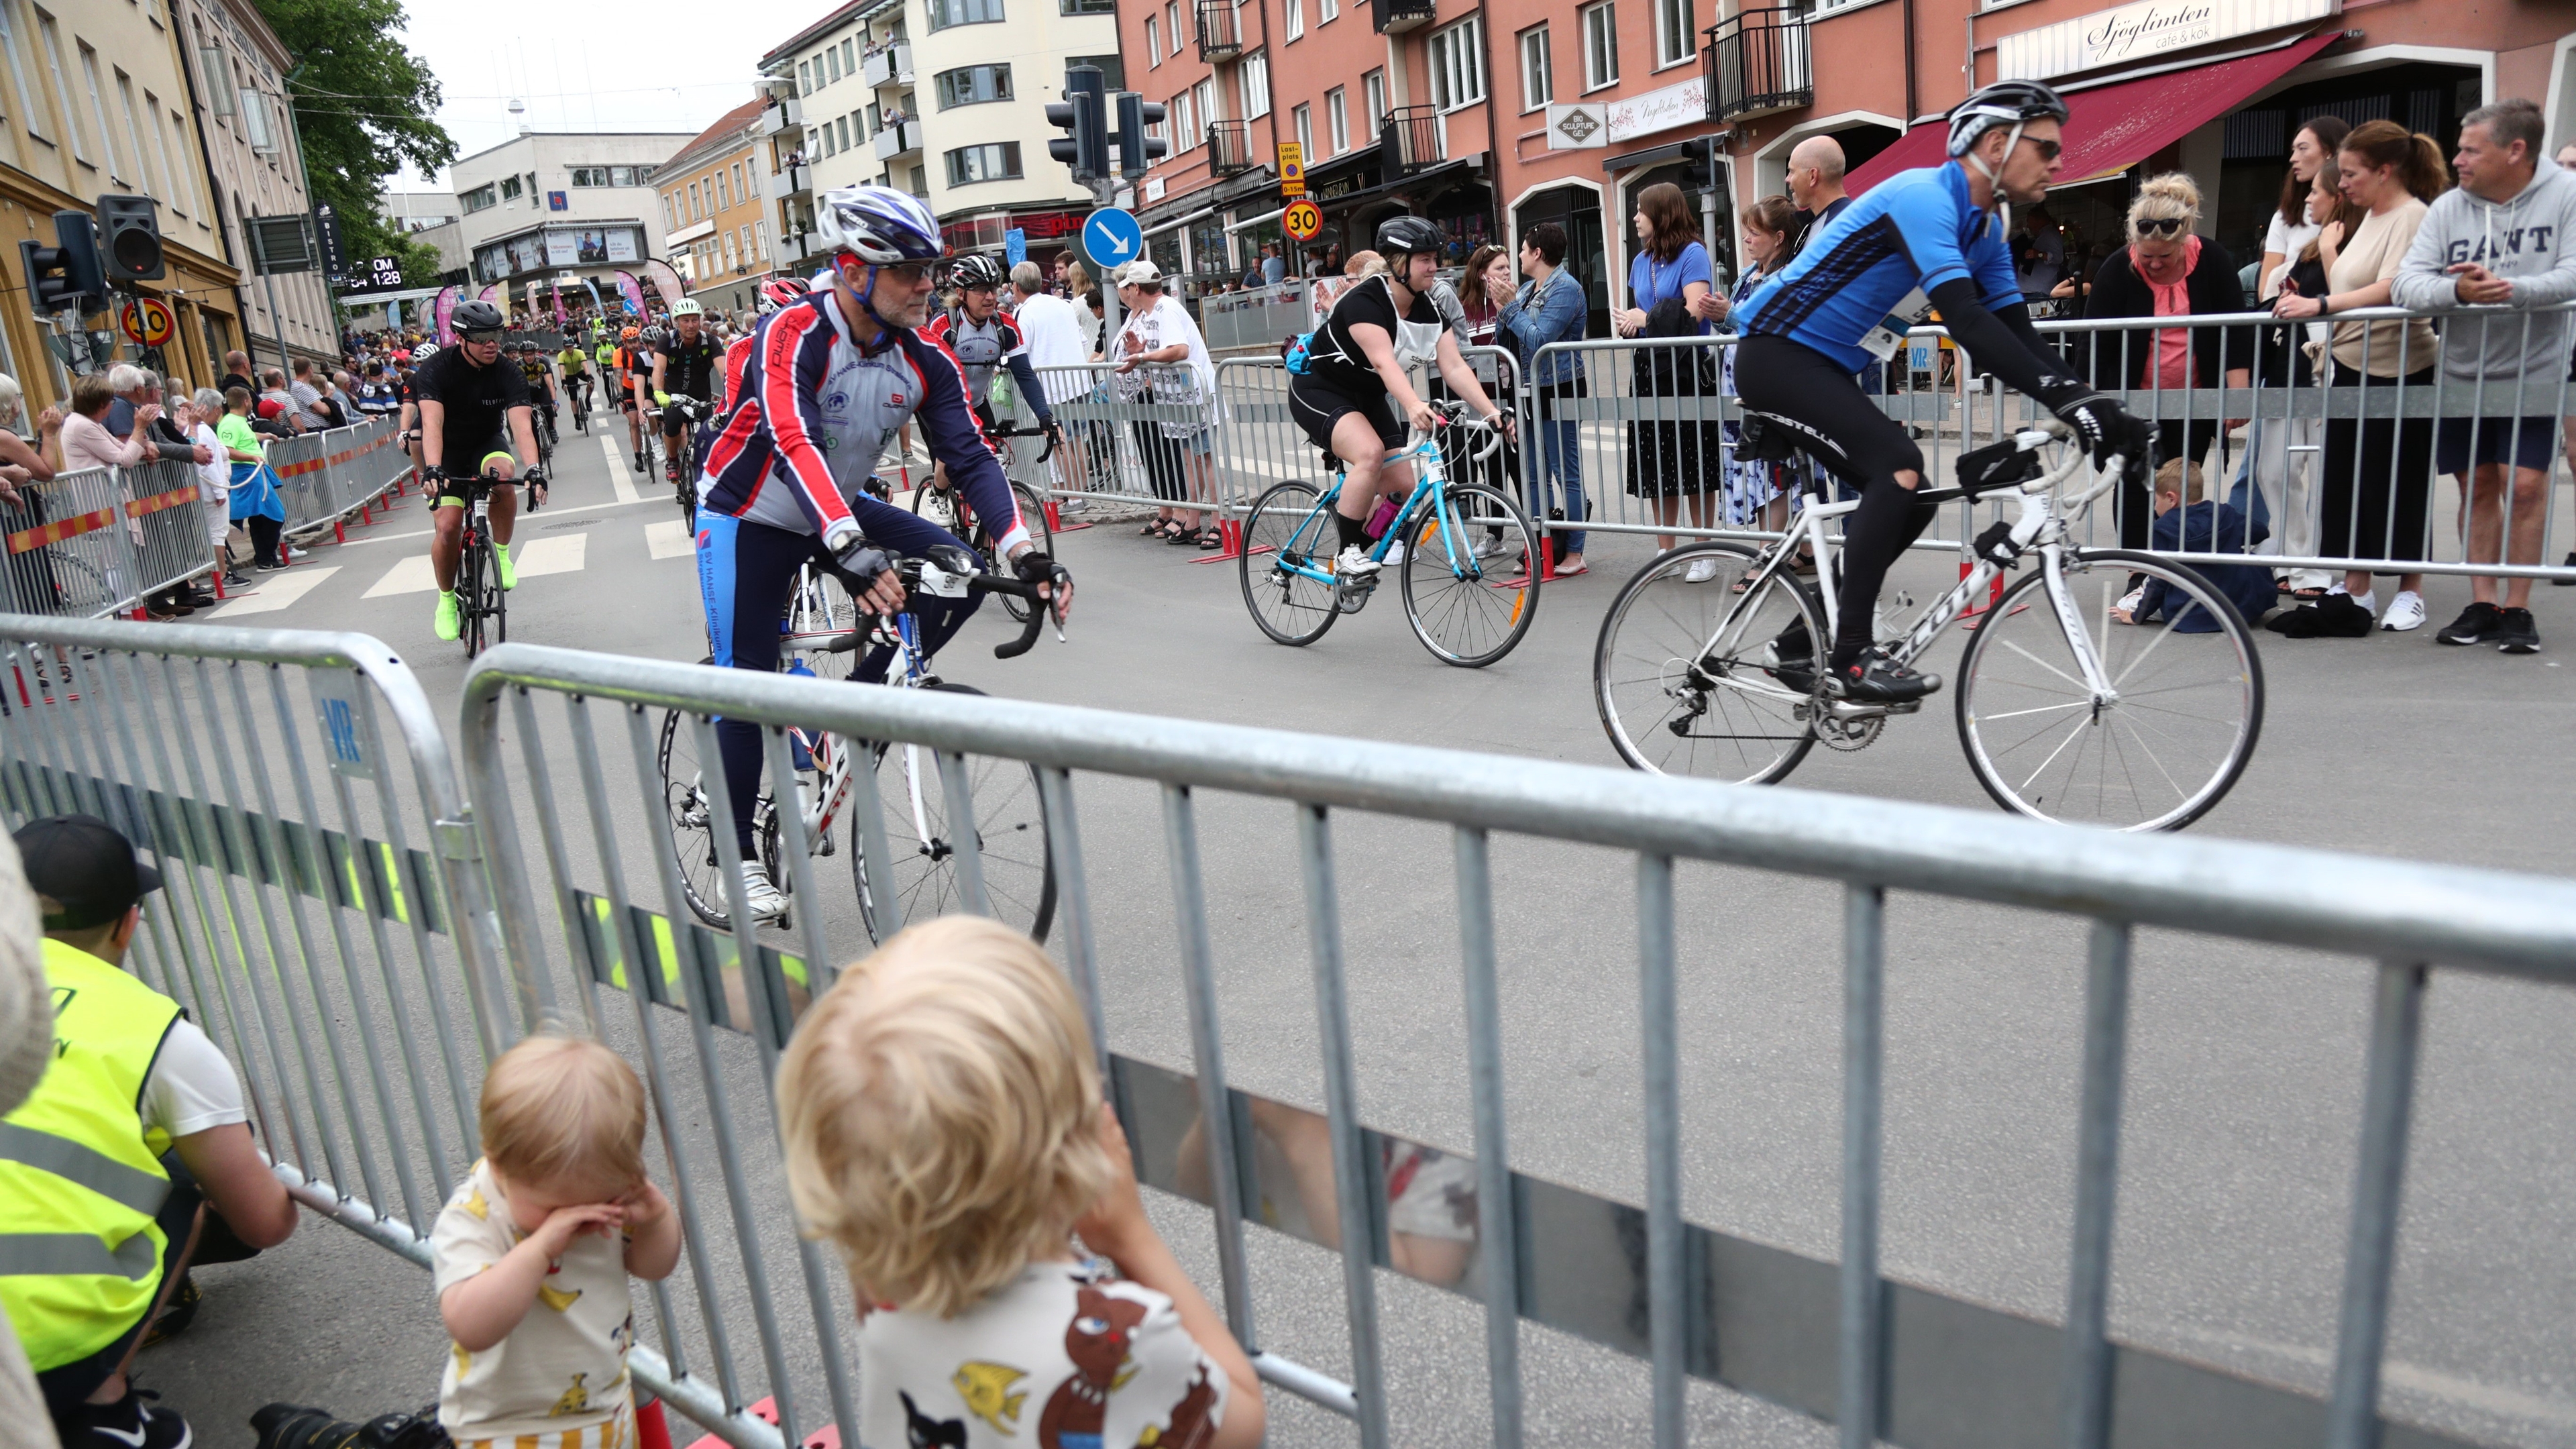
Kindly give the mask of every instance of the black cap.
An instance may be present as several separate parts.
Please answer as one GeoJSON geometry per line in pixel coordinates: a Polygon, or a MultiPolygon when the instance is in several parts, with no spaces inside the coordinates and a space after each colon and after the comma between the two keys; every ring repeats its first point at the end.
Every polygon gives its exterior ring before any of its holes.
{"type": "Polygon", "coordinates": [[[35,820],[13,834],[30,888],[63,908],[43,915],[42,926],[47,931],[84,929],[117,921],[145,895],[161,888],[162,881],[156,869],[138,859],[130,842],[106,821],[93,815],[73,814],[35,820]]]}

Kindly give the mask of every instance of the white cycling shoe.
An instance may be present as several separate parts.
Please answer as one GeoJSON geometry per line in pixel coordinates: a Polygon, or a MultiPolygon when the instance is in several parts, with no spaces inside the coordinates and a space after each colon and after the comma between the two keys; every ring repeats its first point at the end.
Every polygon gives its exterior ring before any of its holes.
{"type": "Polygon", "coordinates": [[[746,861],[741,866],[746,912],[755,924],[774,924],[784,927],[789,923],[790,899],[772,883],[759,863],[746,861]]]}

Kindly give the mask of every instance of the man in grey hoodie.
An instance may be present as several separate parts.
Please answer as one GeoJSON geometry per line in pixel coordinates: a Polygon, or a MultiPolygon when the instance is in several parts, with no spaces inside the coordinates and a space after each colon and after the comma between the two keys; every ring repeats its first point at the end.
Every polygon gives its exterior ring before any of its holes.
{"type": "MultiPolygon", "coordinates": [[[[2411,309],[2511,308],[2451,319],[2444,328],[2444,388],[2451,398],[2478,397],[2479,416],[2445,416],[2437,432],[2436,469],[2458,477],[2468,504],[2468,560],[2538,564],[2546,521],[2545,483],[2557,449],[2557,396],[2569,347],[2571,313],[2528,310],[2576,298],[2576,174],[2542,164],[2543,121],[2537,105],[2511,98],[2480,108],[2463,119],[2455,165],[2460,185],[2434,201],[2392,283],[2393,301],[2411,309]]],[[[2528,607],[2531,579],[2475,576],[2472,604],[2435,638],[2447,645],[2495,644],[2506,653],[2538,653],[2539,637],[2528,607]]]]}

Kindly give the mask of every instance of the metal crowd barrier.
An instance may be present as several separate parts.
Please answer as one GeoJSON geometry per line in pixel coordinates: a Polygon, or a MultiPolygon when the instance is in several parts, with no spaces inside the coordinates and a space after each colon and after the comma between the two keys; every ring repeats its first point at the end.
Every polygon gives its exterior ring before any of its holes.
{"type": "MultiPolygon", "coordinates": [[[[2203,547],[2158,544],[2146,489],[2101,500],[2076,532],[2087,546],[2138,548],[2181,563],[2244,563],[2250,553],[2302,583],[2322,584],[2345,570],[2576,579],[2576,570],[2556,563],[2571,542],[2557,508],[2576,438],[2576,376],[2562,354],[2533,376],[2452,375],[2443,361],[2447,341],[2464,334],[2516,343],[2575,305],[2419,313],[2391,308],[2344,311],[2324,323],[2277,322],[2267,314],[2040,321],[2034,325],[2077,377],[2091,380],[2156,428],[2161,456],[2188,456],[2201,468],[2206,499],[2225,505],[2203,547]],[[2435,476],[2436,440],[2443,427],[2459,429],[2464,446],[2500,443],[2506,429],[2526,430],[2543,459],[2539,488],[2501,487],[2492,538],[2470,534],[2471,511],[2457,486],[2435,476]],[[2159,386],[2150,356],[2160,335],[2179,338],[2181,367],[2211,370],[2217,386],[2159,386]],[[2306,354],[2311,332],[2350,339],[2340,384],[2306,354]],[[2515,526],[2541,509],[2540,537],[2508,548],[2515,526]],[[2401,324],[2428,321],[2439,334],[2429,346],[2401,324]]],[[[1574,428],[1591,532],[1669,537],[1777,538],[1795,485],[1783,470],[1734,457],[1741,408],[1722,371],[1736,337],[1554,343],[1538,353],[1580,357],[1589,395],[1552,404],[1574,428]]],[[[1953,459],[2038,416],[2035,405],[1982,374],[1940,327],[1915,328],[1894,358],[1868,375],[1875,404],[1913,429],[1933,478],[1946,478],[1953,459]]],[[[1955,504],[1917,548],[1956,551],[2008,503],[1955,504]]],[[[1523,449],[1523,481],[1536,495],[1541,458],[1523,449]]],[[[1535,508],[1540,527],[1570,532],[1573,520],[1551,523],[1535,508]]]]}
{"type": "Polygon", "coordinates": [[[327,529],[340,536],[346,523],[369,513],[389,492],[398,488],[411,469],[410,460],[395,443],[396,427],[389,419],[371,419],[355,425],[268,442],[267,458],[280,481],[282,499],[287,515],[283,532],[288,538],[307,539],[327,529]]]}
{"type": "Polygon", "coordinates": [[[156,461],[134,467],[84,470],[20,486],[21,505],[0,504],[0,545],[5,545],[5,563],[0,563],[0,603],[11,612],[82,618],[137,609],[145,597],[209,572],[215,567],[215,545],[208,529],[196,470],[186,462],[156,461]]]}
{"type": "Polygon", "coordinates": [[[1217,457],[1233,430],[1222,401],[1223,362],[1217,395],[1185,364],[1144,364],[1141,393],[1109,364],[1035,369],[1041,385],[1053,396],[1078,379],[1080,394],[1051,405],[1064,436],[1042,481],[1034,472],[1022,478],[1059,499],[1183,509],[1199,523],[1214,524],[1226,504],[1217,457]]]}
{"type": "Polygon", "coordinates": [[[1283,340],[1316,326],[1310,294],[1313,283],[1305,278],[1288,278],[1282,282],[1240,292],[1212,294],[1200,299],[1200,324],[1207,347],[1213,355],[1249,349],[1275,349],[1283,340]]]}

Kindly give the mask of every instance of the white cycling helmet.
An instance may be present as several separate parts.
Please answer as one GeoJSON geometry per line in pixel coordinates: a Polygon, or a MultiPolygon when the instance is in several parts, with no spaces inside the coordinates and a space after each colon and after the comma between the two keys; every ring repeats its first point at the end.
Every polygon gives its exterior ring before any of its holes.
{"type": "Polygon", "coordinates": [[[683,298],[671,307],[670,314],[674,321],[683,316],[704,316],[703,305],[694,298],[683,298]]]}
{"type": "Polygon", "coordinates": [[[876,185],[857,185],[829,190],[817,198],[815,210],[816,234],[824,246],[836,252],[846,250],[874,265],[937,261],[946,251],[939,224],[924,202],[907,192],[876,185]]]}

